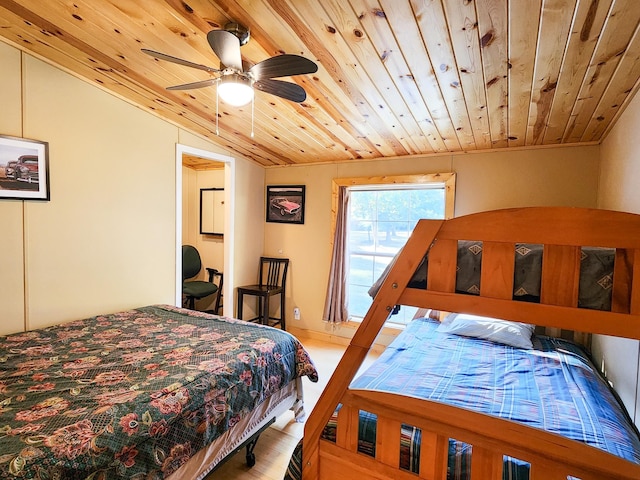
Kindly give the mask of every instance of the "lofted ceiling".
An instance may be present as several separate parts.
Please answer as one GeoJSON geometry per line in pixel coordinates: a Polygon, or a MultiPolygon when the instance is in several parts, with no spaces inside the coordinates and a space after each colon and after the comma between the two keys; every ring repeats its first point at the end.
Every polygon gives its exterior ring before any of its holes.
{"type": "Polygon", "coordinates": [[[19,48],[43,58],[193,132],[206,137],[264,166],[329,162],[543,145],[594,143],[601,141],[637,90],[640,73],[640,0],[122,0],[0,0],[0,36],[19,48]],[[285,52],[304,56],[318,63],[318,72],[284,79],[301,85],[307,92],[306,100],[297,104],[257,90],[255,98],[254,134],[251,138],[251,105],[238,108],[219,103],[219,136],[216,132],[216,87],[171,92],[165,87],[208,79],[208,72],[157,59],[143,53],[142,47],[215,68],[221,65],[207,42],[207,31],[224,28],[231,21],[249,27],[252,39],[241,49],[242,59],[254,64],[285,52]]]}

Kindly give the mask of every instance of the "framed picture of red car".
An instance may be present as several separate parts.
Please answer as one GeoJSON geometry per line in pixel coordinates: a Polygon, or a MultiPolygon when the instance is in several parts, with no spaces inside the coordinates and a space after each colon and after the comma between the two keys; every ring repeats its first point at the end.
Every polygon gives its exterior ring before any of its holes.
{"type": "Polygon", "coordinates": [[[304,224],[305,196],[305,185],[284,185],[282,186],[267,186],[266,197],[266,221],[270,222],[296,224],[304,224]]]}
{"type": "Polygon", "coordinates": [[[36,140],[0,135],[0,199],[45,200],[50,200],[48,158],[48,143],[36,140]]]}

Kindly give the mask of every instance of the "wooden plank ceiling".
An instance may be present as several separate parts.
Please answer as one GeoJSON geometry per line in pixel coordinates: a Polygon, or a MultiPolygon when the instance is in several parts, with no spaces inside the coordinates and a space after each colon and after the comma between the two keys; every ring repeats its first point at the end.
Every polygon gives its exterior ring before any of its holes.
{"type": "Polygon", "coordinates": [[[640,0],[322,0],[0,0],[0,35],[11,44],[46,59],[140,106],[265,166],[342,161],[529,146],[600,142],[637,90],[640,67],[640,0]],[[251,138],[251,106],[236,108],[219,103],[219,135],[216,135],[216,86],[184,91],[168,91],[165,87],[208,79],[210,73],[153,58],[141,52],[143,47],[218,69],[219,61],[207,43],[206,33],[235,21],[251,29],[251,41],[240,49],[244,60],[254,64],[277,54],[294,53],[318,62],[319,72],[285,79],[296,82],[307,91],[307,100],[298,104],[261,92],[255,92],[255,136],[251,138]]]}

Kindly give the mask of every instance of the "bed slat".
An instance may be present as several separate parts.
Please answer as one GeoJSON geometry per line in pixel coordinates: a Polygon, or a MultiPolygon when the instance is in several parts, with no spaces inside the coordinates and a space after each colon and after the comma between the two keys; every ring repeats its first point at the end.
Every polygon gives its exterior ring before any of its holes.
{"type": "Polygon", "coordinates": [[[401,434],[401,422],[393,420],[389,420],[378,424],[376,432],[376,458],[384,464],[397,468],[400,463],[400,450],[399,450],[401,434]]]}
{"type": "Polygon", "coordinates": [[[614,312],[625,313],[629,313],[631,308],[632,284],[634,261],[636,254],[636,250],[621,249],[617,249],[615,254],[614,273],[611,304],[611,310],[614,312]]]}
{"type": "Polygon", "coordinates": [[[458,242],[454,240],[439,240],[431,249],[429,253],[429,260],[427,274],[427,284],[429,289],[444,292],[454,292],[456,284],[456,268],[457,266],[456,257],[458,246],[458,242]]]}
{"type": "Polygon", "coordinates": [[[630,308],[630,313],[635,314],[640,314],[640,250],[635,250],[633,257],[633,278],[638,280],[632,282],[630,308]]]}
{"type": "Polygon", "coordinates": [[[337,421],[338,423],[336,433],[336,443],[337,445],[350,451],[356,452],[358,445],[358,428],[359,410],[346,405],[344,405],[338,413],[337,421]]]}
{"type": "Polygon", "coordinates": [[[480,447],[474,446],[472,450],[471,473],[471,478],[480,478],[488,480],[503,480],[503,455],[499,453],[480,447]]]}
{"type": "Polygon", "coordinates": [[[421,440],[421,446],[419,470],[419,478],[438,480],[445,480],[447,475],[448,437],[427,431],[422,431],[421,440]]]}
{"type": "Polygon", "coordinates": [[[580,247],[576,246],[550,245],[544,245],[540,299],[541,303],[574,307],[578,306],[578,295],[580,272],[580,256],[581,252],[580,247]]]}
{"type": "MultiPolygon", "coordinates": [[[[541,294],[540,299],[541,303],[574,307],[578,305],[578,298],[580,266],[580,248],[573,246],[544,245],[541,285],[541,294]],[[558,272],[562,272],[561,276],[558,272]]],[[[561,337],[561,329],[552,327],[545,330],[548,335],[561,337]]]]}
{"type": "Polygon", "coordinates": [[[491,242],[484,242],[483,247],[481,273],[480,285],[481,295],[494,298],[511,299],[513,295],[513,288],[515,263],[514,259],[515,243],[491,242]]]}

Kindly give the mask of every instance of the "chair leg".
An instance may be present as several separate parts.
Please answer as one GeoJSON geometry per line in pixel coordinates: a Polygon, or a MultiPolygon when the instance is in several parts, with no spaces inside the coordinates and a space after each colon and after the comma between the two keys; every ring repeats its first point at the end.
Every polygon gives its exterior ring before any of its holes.
{"type": "Polygon", "coordinates": [[[286,330],[285,319],[285,295],[283,291],[280,295],[281,301],[281,309],[280,320],[281,328],[282,330],[286,330]]]}
{"type": "Polygon", "coordinates": [[[215,302],[214,309],[215,314],[218,315],[220,314],[219,310],[220,310],[221,305],[220,305],[222,293],[221,294],[221,289],[218,289],[215,302]]]}
{"type": "Polygon", "coordinates": [[[240,292],[238,292],[237,297],[237,310],[236,314],[238,319],[243,319],[243,294],[240,292]]]}
{"type": "Polygon", "coordinates": [[[262,318],[261,322],[265,325],[269,325],[269,295],[268,295],[264,297],[264,311],[260,313],[262,313],[262,318]]]}
{"type": "Polygon", "coordinates": [[[187,304],[189,309],[194,310],[195,310],[195,297],[189,296],[187,299],[187,304]]]}

